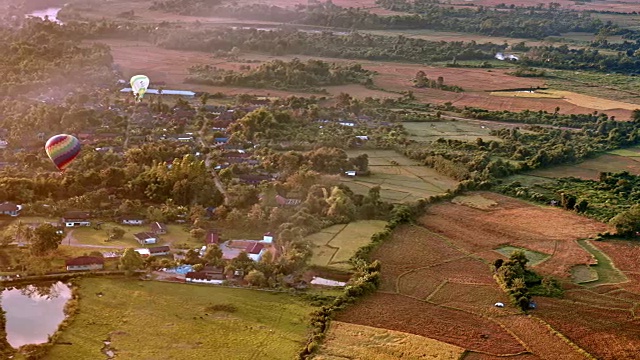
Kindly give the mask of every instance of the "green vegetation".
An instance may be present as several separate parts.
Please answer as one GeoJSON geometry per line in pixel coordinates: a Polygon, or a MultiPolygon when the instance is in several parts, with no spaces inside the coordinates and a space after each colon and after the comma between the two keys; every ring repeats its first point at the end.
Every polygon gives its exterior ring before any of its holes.
{"type": "Polygon", "coordinates": [[[610,284],[619,283],[627,281],[626,276],[614,266],[610,258],[591,244],[588,240],[579,240],[578,242],[581,246],[595,257],[597,264],[589,266],[597,273],[596,279],[588,282],[588,286],[595,286],[605,284],[610,284]]]}
{"type": "Polygon", "coordinates": [[[357,249],[369,243],[372,235],[382,230],[387,222],[383,221],[370,220],[353,222],[346,225],[335,225],[329,228],[321,230],[322,232],[310,235],[306,239],[313,246],[310,264],[316,266],[334,268],[341,270],[347,270],[351,269],[350,259],[355,253],[357,249]]]}
{"type": "Polygon", "coordinates": [[[530,265],[534,266],[542,262],[551,256],[550,255],[530,250],[522,248],[511,246],[503,246],[495,250],[496,251],[501,254],[508,257],[513,253],[517,251],[523,252],[530,265]]]}
{"type": "Polygon", "coordinates": [[[561,296],[563,291],[560,285],[555,279],[548,277],[543,278],[534,272],[527,268],[528,259],[524,251],[517,250],[512,252],[508,260],[497,259],[493,264],[495,270],[494,277],[500,286],[511,298],[514,304],[526,311],[529,307],[532,295],[551,296],[561,296]]]}
{"type": "Polygon", "coordinates": [[[295,90],[323,92],[322,86],[340,85],[354,83],[368,85],[372,84],[372,72],[364,69],[358,64],[347,66],[332,64],[319,60],[310,60],[302,62],[296,58],[289,62],[277,60],[262,64],[246,73],[220,69],[206,65],[195,65],[189,68],[189,75],[185,81],[189,83],[212,85],[239,86],[288,90],[295,90]]]}
{"type": "Polygon", "coordinates": [[[199,359],[208,357],[223,358],[233,358],[257,356],[272,359],[291,359],[298,350],[307,330],[306,319],[311,307],[288,295],[248,290],[166,283],[100,279],[84,279],[79,281],[80,311],[57,341],[73,345],[54,345],[45,359],[95,359],[104,357],[100,350],[105,340],[109,340],[118,357],[134,358],[144,354],[153,358],[166,357],[190,359],[199,359]],[[229,312],[226,305],[231,303],[237,311],[229,312]]]}

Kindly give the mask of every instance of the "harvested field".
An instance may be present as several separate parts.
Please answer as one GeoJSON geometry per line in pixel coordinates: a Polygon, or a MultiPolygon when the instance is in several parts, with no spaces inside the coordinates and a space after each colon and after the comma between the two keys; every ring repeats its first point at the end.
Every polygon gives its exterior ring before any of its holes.
{"type": "Polygon", "coordinates": [[[369,189],[376,186],[381,186],[381,197],[386,201],[399,203],[427,198],[431,196],[443,193],[457,185],[457,181],[442,175],[430,168],[426,167],[391,150],[355,150],[348,153],[352,157],[365,153],[370,157],[369,169],[372,175],[349,178],[341,178],[342,182],[356,193],[364,195],[368,193],[369,189]]]}
{"type": "Polygon", "coordinates": [[[633,272],[639,271],[640,261],[640,245],[637,241],[617,240],[608,240],[604,241],[591,242],[591,245],[609,256],[618,269],[624,272],[628,271],[633,272]]]}
{"type": "Polygon", "coordinates": [[[442,306],[458,309],[488,316],[505,316],[506,313],[519,314],[519,310],[510,304],[509,298],[504,292],[494,284],[486,285],[475,285],[455,283],[446,283],[437,290],[429,299],[429,301],[442,306]],[[506,308],[498,308],[492,305],[497,302],[501,302],[505,304],[506,308]]]}
{"type": "Polygon", "coordinates": [[[563,300],[574,302],[594,307],[611,308],[625,310],[631,310],[634,305],[633,301],[620,298],[606,294],[600,294],[584,289],[573,289],[565,292],[563,300]]]}
{"type": "Polygon", "coordinates": [[[640,107],[640,105],[607,99],[575,93],[575,92],[559,90],[536,90],[535,92],[511,91],[500,91],[490,92],[491,95],[496,96],[522,98],[556,99],[562,99],[577,106],[586,107],[598,110],[613,110],[620,109],[632,111],[640,107]]]}
{"type": "Polygon", "coordinates": [[[452,203],[482,210],[486,210],[498,205],[495,201],[486,198],[480,195],[476,194],[474,195],[462,195],[458,196],[451,200],[452,203]]]}
{"type": "Polygon", "coordinates": [[[568,307],[565,301],[551,298],[538,298],[538,308],[535,315],[548,323],[556,330],[560,332],[576,344],[599,359],[635,359],[640,351],[640,320],[634,318],[631,312],[609,308],[604,309],[591,307],[577,303],[572,303],[568,307]]]}
{"type": "Polygon", "coordinates": [[[462,360],[541,360],[542,358],[532,354],[525,354],[510,356],[507,357],[490,355],[476,352],[467,352],[462,360]]]}
{"type": "MultiPolygon", "coordinates": [[[[535,268],[543,272],[564,277],[569,276],[569,270],[574,264],[591,264],[591,255],[577,244],[576,240],[594,235],[607,229],[606,225],[559,209],[535,206],[515,199],[492,193],[480,193],[482,196],[497,202],[498,206],[489,210],[480,210],[448,203],[438,204],[430,207],[427,214],[418,221],[427,229],[445,237],[455,245],[473,253],[481,253],[508,244],[527,248],[531,250],[555,255],[535,268]],[[549,251],[553,240],[555,251],[549,251]],[[542,221],[548,225],[541,227],[542,221]],[[541,248],[537,247],[538,242],[542,244],[541,248]],[[503,219],[510,219],[506,223],[503,219]]],[[[487,260],[493,261],[495,257],[487,260]]]]}
{"type": "Polygon", "coordinates": [[[551,331],[544,323],[533,317],[519,315],[521,316],[509,316],[497,318],[498,321],[508,327],[512,332],[526,343],[528,348],[534,353],[545,359],[581,360],[587,358],[584,354],[574,347],[569,344],[562,338],[551,331]]]}
{"type": "Polygon", "coordinates": [[[406,332],[431,338],[459,346],[464,348],[496,355],[516,354],[525,351],[524,347],[512,336],[496,323],[480,316],[456,310],[445,308],[418,300],[399,295],[378,293],[364,299],[356,306],[350,307],[345,311],[338,314],[337,320],[358,324],[406,332]]]}
{"type": "Polygon", "coordinates": [[[332,321],[327,336],[318,352],[312,359],[321,360],[356,359],[379,360],[412,359],[427,358],[446,360],[458,360],[465,349],[424,337],[406,333],[336,321],[332,321]]]}

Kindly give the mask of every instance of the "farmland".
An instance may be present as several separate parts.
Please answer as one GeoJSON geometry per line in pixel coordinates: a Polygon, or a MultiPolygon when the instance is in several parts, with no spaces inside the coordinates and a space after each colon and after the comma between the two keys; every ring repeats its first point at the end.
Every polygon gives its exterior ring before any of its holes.
{"type": "MultiPolygon", "coordinates": [[[[517,77],[507,74],[508,69],[494,69],[454,68],[427,66],[415,64],[380,62],[357,60],[364,68],[379,73],[374,78],[375,89],[353,84],[327,87],[327,92],[334,96],[342,92],[346,92],[355,97],[364,98],[368,96],[380,98],[397,97],[400,92],[411,90],[418,100],[441,104],[448,102],[460,107],[469,106],[480,107],[492,110],[505,110],[518,111],[526,109],[552,111],[558,106],[561,113],[588,113],[606,108],[610,115],[615,115],[621,119],[629,119],[633,105],[598,98],[596,102],[591,103],[592,98],[580,94],[568,92],[564,95],[555,95],[550,98],[532,98],[497,96],[491,95],[491,91],[507,89],[546,86],[542,79],[517,77]],[[435,89],[419,88],[412,87],[412,80],[418,70],[424,70],[429,78],[443,77],[446,85],[462,87],[466,92],[456,93],[435,89]]],[[[352,60],[303,56],[271,56],[256,54],[242,54],[242,61],[230,61],[214,58],[210,54],[202,52],[164,49],[145,42],[125,40],[102,39],[96,42],[104,43],[110,46],[115,63],[120,67],[125,77],[143,72],[156,81],[166,82],[166,88],[197,91],[220,92],[230,95],[248,93],[264,96],[274,96],[305,95],[305,93],[285,91],[281,90],[215,86],[196,84],[184,84],[188,67],[194,64],[205,64],[228,70],[238,70],[249,61],[255,64],[276,59],[288,61],[296,57],[302,60],[315,59],[339,63],[353,63],[352,60]]],[[[565,85],[566,90],[571,90],[571,85],[565,85]]]]}
{"type": "Polygon", "coordinates": [[[342,358],[380,360],[391,360],[401,358],[415,358],[430,357],[445,360],[452,360],[459,359],[463,352],[462,348],[420,336],[394,331],[347,323],[337,321],[333,321],[322,346],[313,359],[318,360],[325,360],[342,358]]]}
{"type": "MultiPolygon", "coordinates": [[[[553,99],[562,99],[576,106],[587,107],[601,111],[621,109],[626,110],[636,110],[640,105],[613,100],[605,99],[598,97],[580,94],[571,91],[555,90],[537,90],[532,93],[528,92],[510,91],[506,91],[492,92],[491,95],[498,96],[522,98],[553,99]]],[[[638,96],[634,96],[634,101],[638,101],[638,96]]]]}
{"type": "Polygon", "coordinates": [[[346,184],[353,192],[365,195],[371,187],[380,186],[382,199],[390,202],[399,203],[416,200],[443,193],[448,189],[455,187],[457,182],[436,172],[435,170],[422,166],[415,161],[407,158],[391,150],[352,150],[347,153],[352,157],[365,153],[369,156],[369,169],[372,175],[366,176],[358,176],[354,178],[342,178],[342,183],[346,184]]]}
{"type": "Polygon", "coordinates": [[[310,263],[315,266],[326,267],[342,270],[349,270],[351,267],[349,260],[353,255],[357,249],[369,243],[373,234],[382,230],[387,223],[383,221],[368,220],[370,221],[358,221],[350,223],[346,225],[341,224],[332,226],[309,236],[305,239],[312,245],[313,255],[310,263]]]}
{"type": "Polygon", "coordinates": [[[304,342],[306,329],[305,318],[312,308],[290,296],[249,290],[178,284],[98,279],[82,279],[79,284],[80,298],[79,311],[69,327],[63,332],[59,342],[71,345],[54,345],[46,359],[96,359],[105,357],[100,351],[105,340],[109,340],[118,357],[157,359],[179,358],[183,359],[222,358],[236,359],[249,358],[291,359],[304,342]],[[214,311],[211,306],[233,304],[235,311],[214,311]],[[101,298],[95,295],[102,292],[101,298]]]}
{"type": "Polygon", "coordinates": [[[562,354],[568,359],[584,359],[586,352],[605,359],[625,357],[640,346],[637,324],[631,312],[640,299],[637,287],[627,287],[639,279],[630,277],[629,283],[616,268],[616,256],[621,257],[621,271],[632,267],[640,247],[624,242],[578,243],[579,239],[586,238],[606,229],[605,225],[556,208],[536,206],[495,194],[479,192],[470,195],[475,199],[432,205],[416,225],[405,225],[396,229],[390,239],[373,252],[372,257],[382,262],[382,286],[378,292],[337,316],[340,321],[416,334],[455,345],[473,352],[470,358],[482,358],[482,354],[497,356],[533,354],[541,358],[553,358],[553,354],[562,354]],[[508,304],[509,300],[492,278],[489,262],[516,249],[525,249],[535,271],[542,274],[552,274],[566,283],[567,291],[563,299],[535,297],[538,308],[527,317],[514,307],[496,308],[491,305],[498,301],[508,304]],[[569,282],[571,270],[577,264],[594,265],[594,258],[599,264],[593,267],[600,279],[586,287],[577,287],[569,282]],[[612,349],[600,349],[593,333],[612,339],[612,349]],[[577,316],[584,318],[573,325],[577,316]],[[480,207],[476,204],[491,204],[480,207]]]}

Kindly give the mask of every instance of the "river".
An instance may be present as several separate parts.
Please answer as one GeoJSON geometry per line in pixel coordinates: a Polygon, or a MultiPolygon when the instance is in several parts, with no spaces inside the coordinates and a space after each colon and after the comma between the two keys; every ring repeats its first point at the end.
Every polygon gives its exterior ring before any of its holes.
{"type": "Polygon", "coordinates": [[[6,313],[6,324],[7,340],[12,347],[16,349],[27,344],[39,344],[48,342],[48,336],[54,333],[65,317],[64,308],[66,303],[72,296],[71,289],[61,281],[49,286],[37,286],[29,285],[20,289],[6,289],[1,292],[0,305],[6,313]]]}
{"type": "Polygon", "coordinates": [[[34,11],[30,13],[25,15],[27,17],[36,17],[40,18],[44,20],[46,16],[47,18],[48,16],[49,21],[55,22],[59,24],[63,24],[61,21],[57,19],[57,16],[61,8],[57,7],[50,7],[52,8],[48,8],[34,11]]]}

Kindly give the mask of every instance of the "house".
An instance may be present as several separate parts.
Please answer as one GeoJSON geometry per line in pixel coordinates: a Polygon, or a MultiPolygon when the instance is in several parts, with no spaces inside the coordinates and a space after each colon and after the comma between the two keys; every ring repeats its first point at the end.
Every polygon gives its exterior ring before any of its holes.
{"type": "Polygon", "coordinates": [[[65,263],[67,271],[77,271],[96,270],[100,270],[104,268],[104,259],[99,257],[85,256],[74,258],[66,261],[65,263]]]}
{"type": "Polygon", "coordinates": [[[272,243],[274,238],[272,233],[270,232],[268,232],[263,235],[263,238],[262,242],[265,243],[271,244],[272,243]]]}
{"type": "Polygon", "coordinates": [[[143,217],[137,216],[124,216],[120,218],[120,223],[124,225],[141,225],[143,224],[145,220],[143,217]]]}
{"type": "Polygon", "coordinates": [[[142,233],[137,233],[133,235],[136,240],[142,245],[156,244],[157,242],[157,238],[154,234],[146,232],[140,232],[142,233]]]}
{"type": "Polygon", "coordinates": [[[355,177],[357,175],[356,171],[347,171],[343,173],[346,174],[344,175],[351,177],[355,177]]]}
{"type": "Polygon", "coordinates": [[[220,238],[219,233],[215,230],[209,230],[206,235],[205,238],[205,242],[207,245],[218,244],[219,244],[220,240],[220,238]]]}
{"type": "Polygon", "coordinates": [[[138,253],[141,257],[146,258],[150,256],[151,256],[150,250],[147,248],[143,248],[139,249],[135,249],[134,251],[138,253]]]}
{"type": "Polygon", "coordinates": [[[225,280],[226,276],[225,275],[225,271],[224,267],[209,266],[205,266],[202,271],[205,274],[211,279],[220,280],[225,280]]]}
{"type": "Polygon", "coordinates": [[[222,250],[223,256],[222,258],[226,260],[230,260],[234,259],[238,256],[243,252],[246,252],[250,259],[257,262],[261,259],[263,254],[267,251],[264,244],[257,240],[231,240],[224,243],[220,244],[220,249],[222,250]]]}
{"type": "Polygon", "coordinates": [[[250,259],[251,259],[256,262],[260,261],[260,258],[261,260],[263,253],[267,251],[264,244],[257,242],[256,243],[248,245],[245,249],[250,259]]]}
{"type": "Polygon", "coordinates": [[[90,212],[76,211],[68,211],[63,217],[61,221],[67,227],[91,226],[90,216],[90,212]]]}
{"type": "Polygon", "coordinates": [[[185,276],[185,280],[187,283],[191,283],[214,284],[218,284],[218,285],[223,283],[224,279],[216,279],[209,276],[203,272],[188,272],[185,276]]]}
{"type": "Polygon", "coordinates": [[[9,202],[5,202],[1,204],[0,205],[0,214],[12,216],[14,217],[19,215],[20,210],[22,209],[22,205],[17,205],[13,203],[9,202]]]}
{"type": "Polygon", "coordinates": [[[276,203],[280,206],[295,206],[299,205],[303,202],[302,201],[298,199],[288,199],[283,197],[279,195],[276,195],[275,198],[276,203]]]}
{"type": "Polygon", "coordinates": [[[170,247],[168,246],[160,246],[158,247],[148,248],[148,249],[150,256],[162,256],[169,255],[170,253],[170,247]]]}
{"type": "Polygon", "coordinates": [[[220,137],[222,138],[214,138],[214,142],[216,145],[220,145],[225,144],[228,142],[228,138],[224,137],[220,137]]]}
{"type": "Polygon", "coordinates": [[[166,234],[167,233],[167,229],[165,225],[161,223],[157,222],[153,222],[150,226],[150,229],[151,233],[158,235],[166,234]]]}

